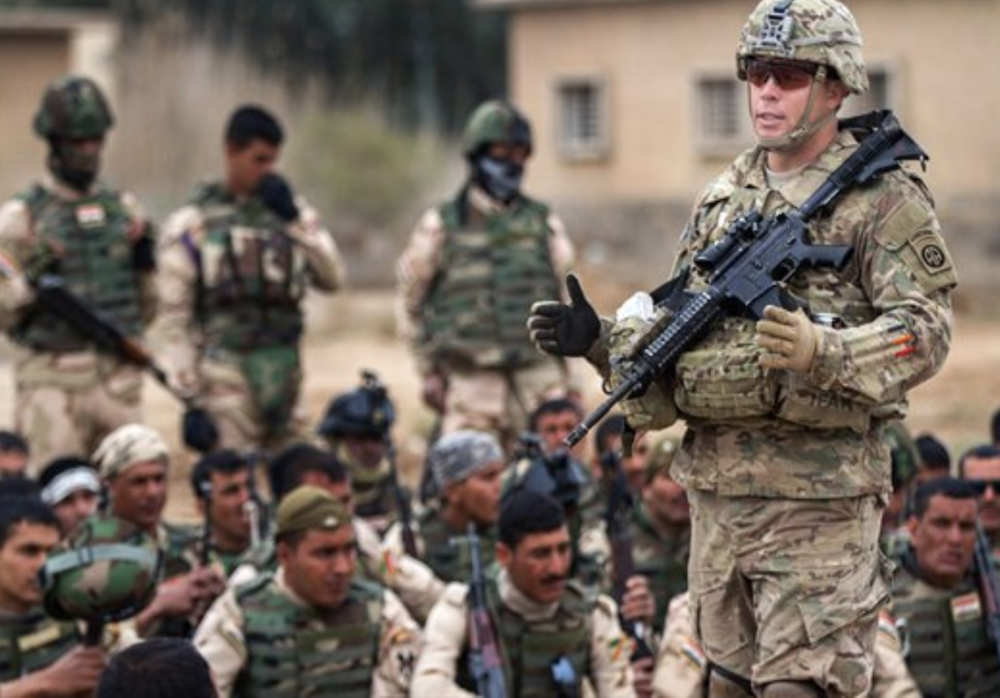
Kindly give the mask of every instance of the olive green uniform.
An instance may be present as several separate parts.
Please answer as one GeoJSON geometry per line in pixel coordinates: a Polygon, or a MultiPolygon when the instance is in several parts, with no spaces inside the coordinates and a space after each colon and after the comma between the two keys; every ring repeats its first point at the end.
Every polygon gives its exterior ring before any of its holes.
{"type": "Polygon", "coordinates": [[[38,608],[24,615],[14,615],[0,611],[0,682],[11,681],[46,668],[58,660],[80,643],[81,638],[74,623],[55,621],[38,608]]]}

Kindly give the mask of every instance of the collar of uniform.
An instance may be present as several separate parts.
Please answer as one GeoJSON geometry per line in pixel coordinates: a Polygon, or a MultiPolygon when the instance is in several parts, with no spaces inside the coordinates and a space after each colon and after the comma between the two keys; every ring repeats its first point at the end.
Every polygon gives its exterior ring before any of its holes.
{"type": "MultiPolygon", "coordinates": [[[[823,185],[834,170],[844,162],[857,145],[857,141],[850,131],[841,130],[826,150],[813,162],[804,167],[798,176],[776,188],[782,198],[795,208],[801,207],[809,197],[823,185]]],[[[767,188],[767,179],[765,169],[767,155],[762,152],[753,173],[754,183],[767,188]]]]}
{"type": "Polygon", "coordinates": [[[504,204],[490,196],[487,192],[477,185],[473,183],[468,188],[468,203],[478,211],[484,214],[492,214],[502,212],[506,208],[504,204]]]}
{"type": "Polygon", "coordinates": [[[100,185],[96,179],[86,192],[81,192],[68,186],[49,173],[44,176],[42,180],[43,186],[48,189],[60,198],[69,201],[73,201],[93,196],[97,191],[100,185]]]}
{"type": "Polygon", "coordinates": [[[501,601],[510,609],[526,620],[531,621],[542,621],[552,618],[556,613],[559,606],[558,602],[550,604],[542,604],[529,598],[514,585],[505,569],[501,569],[497,576],[497,585],[501,601]]]}

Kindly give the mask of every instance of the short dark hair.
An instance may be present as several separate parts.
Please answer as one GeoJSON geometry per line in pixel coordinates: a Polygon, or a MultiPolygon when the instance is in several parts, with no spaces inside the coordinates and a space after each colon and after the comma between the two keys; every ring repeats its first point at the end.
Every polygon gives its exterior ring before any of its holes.
{"type": "Polygon", "coordinates": [[[59,522],[52,509],[42,502],[38,496],[5,494],[7,495],[0,495],[0,549],[4,546],[18,524],[26,523],[52,527],[59,531],[59,522]]]}
{"type": "Polygon", "coordinates": [[[14,432],[5,430],[0,430],[0,452],[21,454],[27,456],[30,454],[30,448],[26,440],[20,435],[14,432]]]}
{"type": "Polygon", "coordinates": [[[226,127],[225,136],[226,143],[241,149],[247,146],[255,139],[261,140],[273,146],[280,146],[284,139],[284,132],[278,120],[267,110],[256,105],[245,105],[236,109],[230,117],[226,127]]]}
{"type": "Polygon", "coordinates": [[[310,444],[302,443],[287,447],[273,458],[268,467],[268,478],[272,496],[277,503],[286,495],[302,484],[306,475],[315,472],[324,473],[334,484],[348,481],[348,473],[346,468],[335,455],[310,444]]]}
{"type": "Polygon", "coordinates": [[[576,402],[566,398],[555,398],[543,402],[536,407],[529,417],[529,429],[534,432],[537,432],[538,422],[540,418],[546,415],[557,414],[569,411],[574,412],[579,418],[583,416],[581,408],[576,402]]]}
{"type": "Polygon", "coordinates": [[[202,498],[203,486],[210,484],[212,472],[228,474],[247,469],[250,465],[248,459],[242,454],[234,450],[226,449],[209,453],[200,459],[195,465],[190,474],[190,482],[195,499],[202,498]]]}
{"type": "Polygon", "coordinates": [[[47,486],[60,475],[69,471],[81,468],[91,468],[97,476],[97,470],[90,462],[77,456],[67,456],[54,459],[45,466],[39,475],[38,480],[39,486],[44,489],[47,486]]]}
{"type": "Polygon", "coordinates": [[[595,431],[594,441],[594,445],[596,452],[599,456],[606,454],[610,449],[610,443],[613,438],[621,436],[625,423],[624,415],[616,413],[609,416],[600,423],[595,431]]]}
{"type": "Polygon", "coordinates": [[[935,496],[942,496],[953,499],[970,499],[974,501],[978,499],[978,490],[968,482],[949,476],[927,480],[919,486],[914,494],[912,508],[912,515],[921,520],[929,508],[931,498],[935,496]]]}
{"type": "Polygon", "coordinates": [[[528,535],[555,531],[566,524],[566,516],[563,506],[555,499],[547,495],[531,490],[516,488],[502,498],[498,524],[498,539],[513,550],[528,535]]]}
{"type": "Polygon", "coordinates": [[[38,482],[22,474],[13,474],[0,477],[0,497],[9,496],[22,496],[40,498],[42,488],[38,482]]]}
{"type": "Polygon", "coordinates": [[[218,696],[212,680],[210,668],[207,662],[190,641],[178,638],[153,638],[129,647],[113,656],[102,674],[96,693],[96,698],[123,698],[140,694],[145,698],[214,698],[218,696]]]}
{"type": "Polygon", "coordinates": [[[951,466],[951,456],[946,446],[939,440],[931,434],[923,434],[915,439],[915,444],[918,451],[921,463],[921,469],[950,470],[951,466]]]}
{"type": "Polygon", "coordinates": [[[965,472],[965,465],[967,460],[971,458],[980,459],[990,459],[1000,457],[1000,448],[991,444],[984,444],[973,447],[962,454],[959,460],[958,469],[958,473],[960,477],[966,477],[965,472]]]}

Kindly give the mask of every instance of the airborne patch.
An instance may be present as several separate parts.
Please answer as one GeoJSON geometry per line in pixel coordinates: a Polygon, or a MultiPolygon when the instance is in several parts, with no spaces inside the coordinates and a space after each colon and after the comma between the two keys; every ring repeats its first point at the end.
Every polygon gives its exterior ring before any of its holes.
{"type": "Polygon", "coordinates": [[[910,242],[925,272],[931,276],[951,269],[952,264],[947,252],[942,245],[938,236],[930,233],[918,236],[910,242]]]}
{"type": "Polygon", "coordinates": [[[978,593],[974,592],[951,599],[951,609],[953,618],[955,622],[960,622],[978,619],[982,616],[982,611],[978,593]]]}

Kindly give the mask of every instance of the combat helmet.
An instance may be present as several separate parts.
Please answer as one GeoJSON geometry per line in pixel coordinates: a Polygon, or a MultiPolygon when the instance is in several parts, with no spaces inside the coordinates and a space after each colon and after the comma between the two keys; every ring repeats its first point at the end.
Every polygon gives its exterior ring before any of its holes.
{"type": "Polygon", "coordinates": [[[737,75],[742,80],[746,79],[746,60],[751,57],[772,58],[803,61],[825,66],[833,71],[851,93],[860,94],[868,90],[869,82],[862,52],[862,40],[860,30],[851,12],[839,0],[762,0],[750,16],[741,33],[737,53],[737,75]]]}
{"type": "Polygon", "coordinates": [[[384,387],[373,373],[365,370],[362,374],[362,386],[355,390],[338,396],[330,403],[324,416],[317,429],[318,434],[330,439],[334,439],[345,436],[365,436],[385,439],[395,419],[395,409],[384,387]]]}
{"type": "Polygon", "coordinates": [[[79,76],[67,76],[58,79],[49,85],[44,93],[33,123],[35,132],[40,136],[47,139],[76,139],[99,138],[114,125],[113,115],[101,90],[93,80],[79,76]]]}
{"type": "Polygon", "coordinates": [[[490,145],[496,143],[509,143],[525,146],[530,154],[532,147],[531,125],[522,114],[510,104],[499,100],[491,100],[480,105],[469,118],[463,134],[463,154],[470,160],[474,159],[490,145]]]}
{"type": "Polygon", "coordinates": [[[132,524],[113,516],[95,516],[84,522],[63,547],[53,552],[40,572],[44,606],[47,613],[56,619],[113,622],[133,616],[142,610],[154,597],[162,566],[162,555],[155,541],[132,524]]]}

